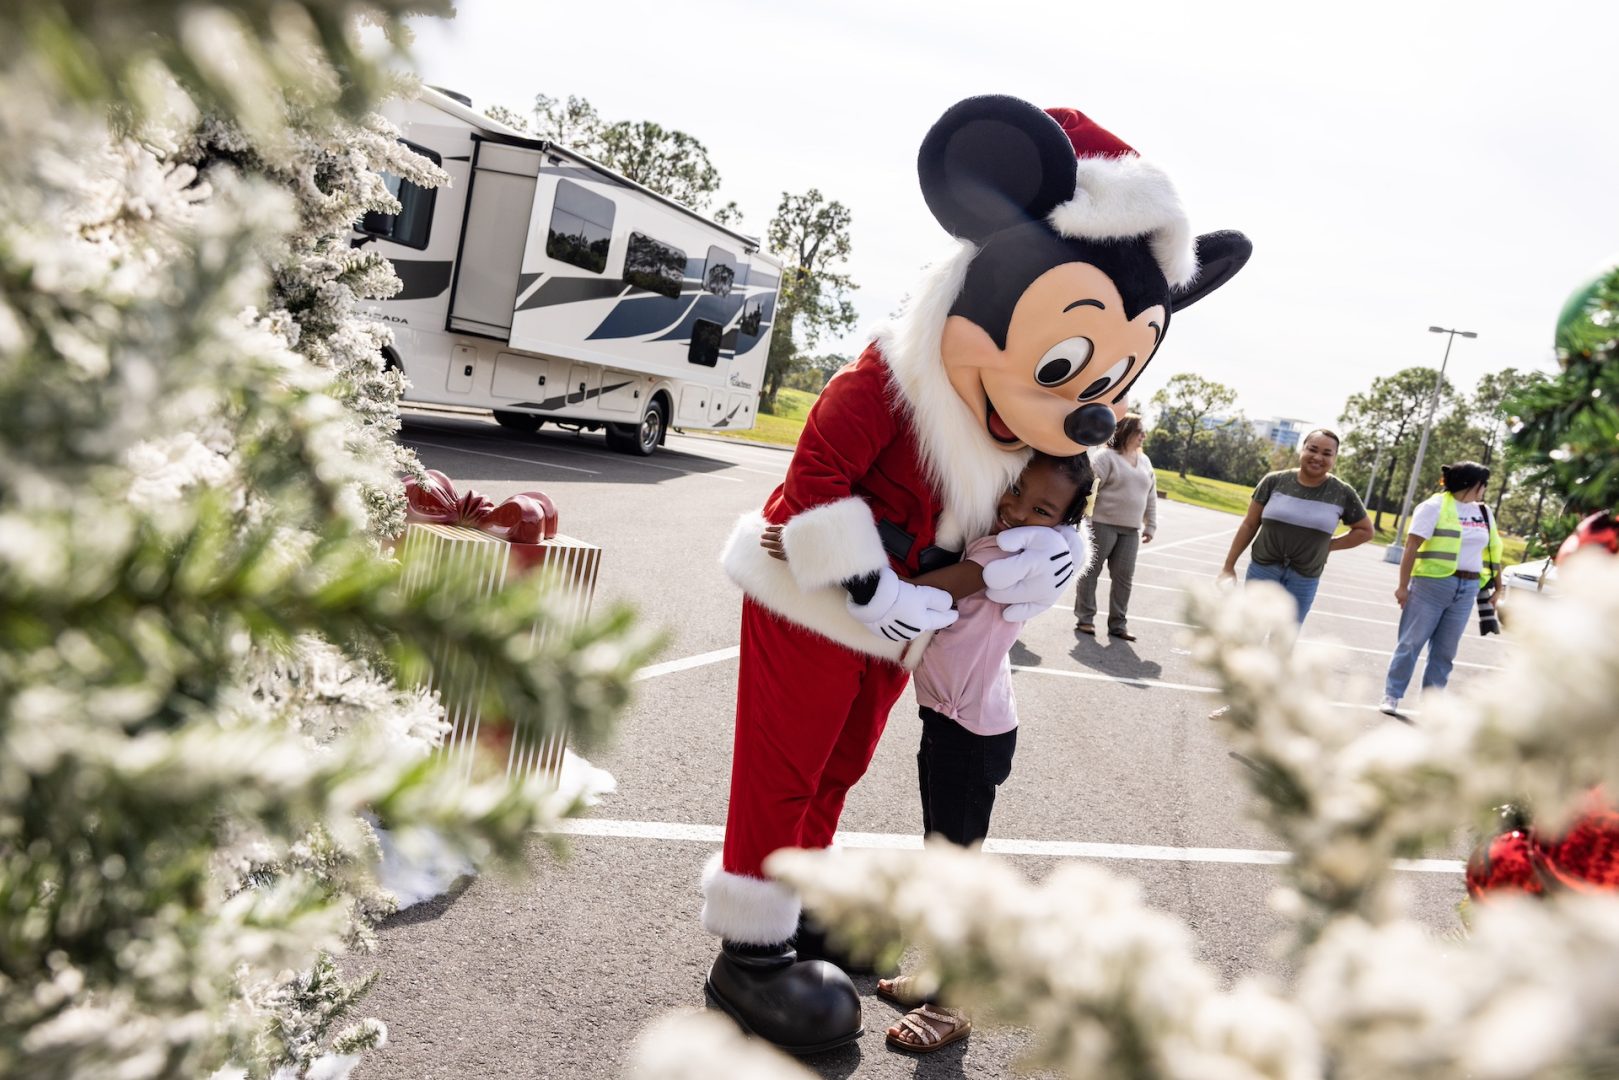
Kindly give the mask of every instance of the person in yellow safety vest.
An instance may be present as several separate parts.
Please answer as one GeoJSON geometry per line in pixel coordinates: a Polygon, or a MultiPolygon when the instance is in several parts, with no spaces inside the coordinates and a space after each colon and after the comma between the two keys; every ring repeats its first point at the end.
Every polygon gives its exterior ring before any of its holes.
{"type": "Polygon", "coordinates": [[[1481,594],[1495,598],[1499,590],[1503,546],[1492,515],[1483,499],[1490,476],[1490,468],[1475,462],[1461,462],[1441,467],[1441,491],[1418,506],[1411,517],[1395,597],[1401,608],[1397,645],[1388,669],[1380,711],[1398,716],[1398,706],[1411,678],[1419,655],[1425,647],[1428,655],[1422,681],[1423,690],[1446,687],[1459,642],[1481,594]]]}

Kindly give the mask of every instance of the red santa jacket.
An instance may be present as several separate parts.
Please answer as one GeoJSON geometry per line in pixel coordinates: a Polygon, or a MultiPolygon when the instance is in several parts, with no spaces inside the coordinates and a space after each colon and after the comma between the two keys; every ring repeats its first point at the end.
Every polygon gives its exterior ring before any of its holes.
{"type": "MultiPolygon", "coordinates": [[[[934,350],[909,348],[901,338],[870,345],[856,362],[833,377],[810,412],[784,483],[773,492],[761,512],[745,515],[734,529],[722,561],[728,574],[753,600],[775,613],[857,651],[890,659],[912,661],[922,652],[879,637],[848,614],[841,582],[889,566],[902,577],[915,577],[923,550],[935,545],[956,549],[983,532],[993,515],[994,499],[1020,471],[1027,454],[1009,454],[993,445],[949,387],[934,350]],[[765,524],[781,524],[788,562],[772,559],[758,544],[765,524]],[[970,501],[971,511],[954,505],[970,501]]],[[[928,330],[920,339],[937,342],[937,330],[928,330]]]]}
{"type": "Polygon", "coordinates": [[[745,515],[734,530],[723,559],[727,572],[753,600],[782,616],[856,650],[898,661],[905,645],[880,638],[848,614],[841,582],[889,566],[903,578],[917,575],[920,552],[934,543],[941,502],[924,472],[913,423],[882,353],[872,344],[855,363],[836,373],[811,409],[783,483],[768,497],[762,512],[745,515]],[[781,524],[789,562],[773,559],[757,545],[765,524],[781,524]],[[895,549],[904,546],[896,538],[908,534],[912,542],[902,558],[891,555],[879,522],[886,523],[895,549]]]}
{"type": "MultiPolygon", "coordinates": [[[[837,518],[844,499],[859,498],[878,524],[891,567],[903,577],[916,576],[920,551],[933,544],[941,503],[923,472],[915,432],[907,410],[898,405],[888,366],[877,346],[871,345],[858,360],[835,375],[810,411],[786,478],[765,503],[764,516],[772,524],[795,522],[794,531],[807,536],[809,513],[837,518]],[[912,538],[908,546],[899,539],[902,535],[912,538]]],[[[849,531],[864,531],[858,507],[846,508],[857,517],[849,531]]],[[[818,561],[830,551],[805,551],[804,559],[818,561]]],[[[818,577],[841,573],[844,566],[828,566],[818,577]]],[[[840,541],[827,547],[839,548],[849,537],[845,534],[824,539],[840,541]]],[[[818,572],[806,565],[799,577],[818,572]]],[[[861,562],[853,573],[870,572],[861,562]]]]}

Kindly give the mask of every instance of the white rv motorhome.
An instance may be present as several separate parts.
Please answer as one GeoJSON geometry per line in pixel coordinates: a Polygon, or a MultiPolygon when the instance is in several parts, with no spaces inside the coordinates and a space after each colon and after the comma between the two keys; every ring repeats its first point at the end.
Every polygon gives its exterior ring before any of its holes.
{"type": "Polygon", "coordinates": [[[395,345],[386,362],[402,367],[411,383],[406,400],[487,408],[504,427],[531,433],[547,421],[586,430],[605,428],[608,445],[626,453],[651,455],[669,429],[747,429],[754,423],[781,277],[781,264],[759,250],[758,241],[724,227],[563,147],[521,135],[442,92],[424,88],[417,100],[393,103],[384,110],[412,148],[450,173],[451,185],[432,191],[388,177],[403,206],[397,215],[367,214],[354,243],[376,243],[404,282],[400,294],[369,307],[394,329],[395,345]]]}

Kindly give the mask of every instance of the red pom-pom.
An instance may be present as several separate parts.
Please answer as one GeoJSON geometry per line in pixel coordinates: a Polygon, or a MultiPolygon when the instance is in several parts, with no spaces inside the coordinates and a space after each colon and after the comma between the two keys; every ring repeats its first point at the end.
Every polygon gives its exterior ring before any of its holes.
{"type": "Polygon", "coordinates": [[[1544,864],[1544,856],[1532,835],[1523,830],[1513,830],[1499,834],[1475,850],[1467,866],[1466,883],[1470,896],[1478,900],[1487,892],[1510,888],[1537,896],[1545,890],[1541,870],[1544,864]]]}

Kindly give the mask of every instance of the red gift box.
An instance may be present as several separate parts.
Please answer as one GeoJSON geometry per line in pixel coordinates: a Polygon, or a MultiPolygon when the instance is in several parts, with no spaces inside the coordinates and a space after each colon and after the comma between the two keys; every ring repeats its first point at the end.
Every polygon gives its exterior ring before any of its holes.
{"type": "MultiPolygon", "coordinates": [[[[427,470],[427,483],[406,478],[408,525],[397,546],[408,587],[418,587],[436,566],[459,564],[471,572],[464,587],[477,596],[500,590],[511,575],[532,573],[543,567],[560,601],[555,608],[559,618],[547,628],[552,632],[570,629],[588,616],[600,566],[601,548],[558,533],[556,507],[542,492],[526,492],[498,503],[474,491],[458,494],[449,478],[435,470],[427,470]]],[[[510,723],[482,724],[476,701],[444,699],[449,729],[440,748],[470,777],[478,745],[505,752],[507,774],[518,779],[541,773],[553,780],[559,775],[566,746],[565,731],[538,738],[510,723]]]]}

